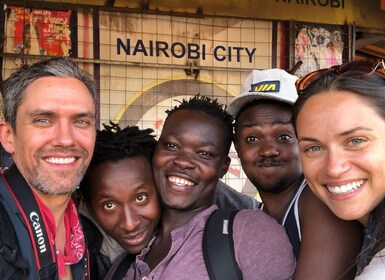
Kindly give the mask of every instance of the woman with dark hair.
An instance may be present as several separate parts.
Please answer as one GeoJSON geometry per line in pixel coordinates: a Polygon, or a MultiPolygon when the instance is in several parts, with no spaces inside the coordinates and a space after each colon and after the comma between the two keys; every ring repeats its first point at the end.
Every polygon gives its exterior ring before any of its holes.
{"type": "Polygon", "coordinates": [[[358,220],[365,228],[364,244],[357,262],[357,279],[385,279],[385,213],[384,208],[385,200],[385,80],[384,61],[350,61],[350,62],[327,69],[322,69],[311,73],[296,82],[299,96],[294,106],[293,121],[298,138],[304,174],[312,191],[339,217],[346,220],[358,220]]]}

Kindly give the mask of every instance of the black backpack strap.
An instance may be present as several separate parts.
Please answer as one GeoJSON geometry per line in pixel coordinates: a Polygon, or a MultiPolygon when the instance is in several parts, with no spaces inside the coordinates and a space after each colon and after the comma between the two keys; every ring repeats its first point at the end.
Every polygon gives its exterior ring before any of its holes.
{"type": "Polygon", "coordinates": [[[211,214],[211,215],[208,219],[205,226],[202,245],[203,253],[207,271],[209,275],[210,280],[242,280],[242,275],[235,258],[233,237],[232,233],[233,227],[233,220],[238,211],[239,210],[222,209],[218,209],[211,214]]]}
{"type": "Polygon", "coordinates": [[[131,265],[135,260],[136,256],[131,254],[127,254],[124,258],[120,263],[117,268],[113,276],[112,280],[122,280],[126,274],[131,265]]]}
{"type": "Polygon", "coordinates": [[[296,258],[297,260],[299,256],[301,243],[297,226],[297,223],[294,211],[294,205],[290,210],[285,221],[284,226],[293,248],[293,249],[294,254],[296,258]]]}

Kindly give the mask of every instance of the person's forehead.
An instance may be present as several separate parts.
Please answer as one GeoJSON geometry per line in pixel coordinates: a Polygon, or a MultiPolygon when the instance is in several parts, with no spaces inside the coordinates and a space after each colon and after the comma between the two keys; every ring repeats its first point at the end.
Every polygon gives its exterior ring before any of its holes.
{"type": "Polygon", "coordinates": [[[218,117],[214,116],[202,111],[186,109],[182,109],[184,110],[179,110],[173,113],[166,121],[163,128],[175,130],[182,129],[187,126],[194,128],[195,127],[199,128],[206,127],[211,127],[213,128],[218,127],[223,128],[225,125],[224,121],[218,117]]]}
{"type": "MultiPolygon", "coordinates": [[[[64,91],[74,89],[78,91],[80,96],[80,92],[84,92],[88,94],[92,99],[92,96],[89,90],[85,84],[80,80],[76,78],[72,77],[67,77],[47,76],[43,76],[31,81],[24,90],[24,96],[27,93],[32,92],[33,94],[37,94],[43,90],[48,90],[56,88],[60,88],[64,91]]],[[[55,90],[50,93],[55,94],[55,90]]]]}
{"type": "Polygon", "coordinates": [[[187,145],[187,143],[212,146],[222,147],[226,147],[226,141],[229,141],[229,130],[223,120],[220,119],[209,114],[194,110],[184,110],[184,112],[175,112],[164,125],[160,138],[168,137],[170,136],[175,137],[187,145]]]}
{"type": "Polygon", "coordinates": [[[290,122],[292,113],[292,108],[289,106],[280,102],[269,102],[267,103],[258,103],[250,104],[250,106],[244,108],[238,115],[236,119],[236,123],[235,123],[237,127],[241,126],[250,122],[254,122],[257,120],[269,120],[275,122],[283,122],[285,123],[290,122]]]}
{"type": "Polygon", "coordinates": [[[112,191],[116,189],[121,189],[123,185],[127,193],[136,192],[137,189],[155,189],[155,184],[152,175],[152,166],[150,160],[144,156],[137,156],[133,157],[128,157],[113,161],[106,160],[106,161],[92,166],[89,170],[88,173],[89,178],[94,187],[93,188],[94,192],[91,192],[91,195],[96,195],[101,191],[108,188],[112,191]]]}
{"type": "Polygon", "coordinates": [[[96,110],[94,100],[91,94],[85,84],[76,78],[65,77],[67,78],[53,77],[41,77],[34,81],[25,88],[20,106],[25,108],[29,107],[30,109],[34,107],[44,108],[44,106],[50,106],[50,108],[63,109],[68,109],[70,105],[72,109],[81,110],[92,114],[96,114],[96,110]],[[59,107],[56,105],[58,104],[62,105],[59,107]]]}

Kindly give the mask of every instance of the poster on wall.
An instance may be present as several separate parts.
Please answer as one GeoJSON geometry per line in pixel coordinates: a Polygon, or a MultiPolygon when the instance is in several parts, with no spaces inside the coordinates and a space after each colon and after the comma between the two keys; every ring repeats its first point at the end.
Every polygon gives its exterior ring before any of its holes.
{"type": "Polygon", "coordinates": [[[298,23],[296,24],[295,47],[295,62],[302,61],[302,65],[296,73],[299,76],[303,76],[312,71],[324,68],[328,68],[334,65],[342,63],[344,44],[343,40],[344,36],[344,30],[342,26],[315,25],[298,23]]]}
{"type": "MultiPolygon", "coordinates": [[[[70,21],[71,11],[58,11],[39,9],[35,9],[13,6],[4,6],[5,10],[5,53],[11,53],[25,55],[45,55],[56,56],[61,55],[68,56],[71,50],[70,25],[70,21]]],[[[14,62],[14,66],[18,66],[29,63],[24,56],[20,56],[20,58],[16,58],[14,62]]]]}

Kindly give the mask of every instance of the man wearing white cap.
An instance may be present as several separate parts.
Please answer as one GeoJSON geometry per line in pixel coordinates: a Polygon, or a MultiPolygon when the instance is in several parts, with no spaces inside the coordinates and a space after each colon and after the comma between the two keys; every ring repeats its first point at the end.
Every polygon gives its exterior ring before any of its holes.
{"type": "Polygon", "coordinates": [[[235,138],[234,143],[244,171],[251,182],[257,189],[262,200],[261,209],[273,217],[285,227],[291,241],[297,260],[295,279],[352,279],[355,274],[355,259],[361,247],[361,242],[362,229],[357,223],[341,221],[310,191],[303,176],[297,140],[294,129],[291,123],[292,106],[298,97],[295,85],[296,77],[280,69],[270,69],[268,70],[253,70],[241,87],[240,94],[231,100],[227,110],[235,119],[235,138]]]}

